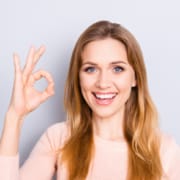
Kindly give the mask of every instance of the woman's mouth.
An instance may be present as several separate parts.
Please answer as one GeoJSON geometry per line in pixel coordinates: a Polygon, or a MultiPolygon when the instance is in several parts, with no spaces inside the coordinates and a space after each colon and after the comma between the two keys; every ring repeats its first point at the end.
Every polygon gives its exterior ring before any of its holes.
{"type": "Polygon", "coordinates": [[[114,98],[116,97],[117,93],[93,93],[95,92],[92,93],[94,96],[97,104],[102,105],[107,105],[111,104],[114,98]]]}

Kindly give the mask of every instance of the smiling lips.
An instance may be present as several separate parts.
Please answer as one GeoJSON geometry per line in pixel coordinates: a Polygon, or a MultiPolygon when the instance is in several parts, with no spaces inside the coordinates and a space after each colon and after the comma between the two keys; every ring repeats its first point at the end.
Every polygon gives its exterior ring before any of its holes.
{"type": "Polygon", "coordinates": [[[93,93],[94,96],[97,104],[102,105],[107,105],[111,104],[114,98],[116,97],[117,93],[93,93]]]}

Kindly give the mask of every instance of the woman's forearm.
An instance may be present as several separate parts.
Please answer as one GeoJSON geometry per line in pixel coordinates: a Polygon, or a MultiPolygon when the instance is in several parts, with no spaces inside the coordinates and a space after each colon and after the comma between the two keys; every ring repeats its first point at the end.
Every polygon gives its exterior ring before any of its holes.
{"type": "Polygon", "coordinates": [[[23,121],[23,118],[21,118],[16,116],[11,112],[7,112],[4,123],[3,131],[2,132],[0,142],[0,155],[13,156],[17,154],[18,153],[19,145],[20,134],[23,121]]]}

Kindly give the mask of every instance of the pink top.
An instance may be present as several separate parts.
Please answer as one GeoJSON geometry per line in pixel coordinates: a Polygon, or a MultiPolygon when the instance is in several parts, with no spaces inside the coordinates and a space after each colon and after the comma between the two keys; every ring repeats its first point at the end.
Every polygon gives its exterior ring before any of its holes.
{"type": "MultiPolygon", "coordinates": [[[[12,157],[4,156],[0,156],[0,180],[51,180],[56,171],[57,176],[57,180],[67,180],[67,173],[65,167],[61,166],[57,164],[57,156],[56,152],[59,148],[63,146],[64,141],[67,136],[67,128],[66,123],[62,122],[54,125],[49,128],[42,136],[31,153],[29,158],[19,170],[19,159],[18,155],[12,157]]],[[[95,135],[95,146],[96,148],[95,157],[91,164],[89,172],[86,180],[125,180],[127,171],[127,146],[126,142],[117,142],[113,141],[105,140],[95,135]]],[[[172,138],[166,135],[162,135],[161,156],[164,173],[167,176],[162,177],[162,180],[180,180],[180,148],[175,142],[172,138]]]]}

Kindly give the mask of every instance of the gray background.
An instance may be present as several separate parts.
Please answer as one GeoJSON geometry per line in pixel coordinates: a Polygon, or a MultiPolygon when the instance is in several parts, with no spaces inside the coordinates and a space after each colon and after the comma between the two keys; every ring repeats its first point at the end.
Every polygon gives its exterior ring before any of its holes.
{"type": "MultiPolygon", "coordinates": [[[[180,115],[179,105],[180,97],[180,44],[180,13],[179,9],[180,5],[179,1],[153,0],[149,1],[139,0],[127,1],[115,0],[88,0],[90,1],[82,0],[69,1],[55,0],[8,0],[4,1],[0,0],[0,95],[0,132],[2,129],[4,116],[10,99],[13,81],[13,67],[12,56],[13,52],[18,52],[21,58],[21,64],[24,64],[26,55],[31,45],[35,45],[37,47],[42,44],[46,45],[47,51],[38,64],[35,70],[42,69],[48,70],[53,75],[55,82],[56,95],[50,99],[27,117],[22,130],[20,146],[21,162],[25,160],[42,133],[52,124],[64,120],[65,116],[63,108],[63,90],[72,49],[77,39],[83,30],[92,23],[99,20],[109,20],[120,23],[130,30],[138,40],[142,48],[144,55],[148,73],[150,92],[158,108],[160,116],[160,123],[162,130],[170,134],[180,143],[180,131],[179,127],[180,115]]],[[[37,88],[44,88],[46,83],[42,81],[37,84],[37,88]]]]}

